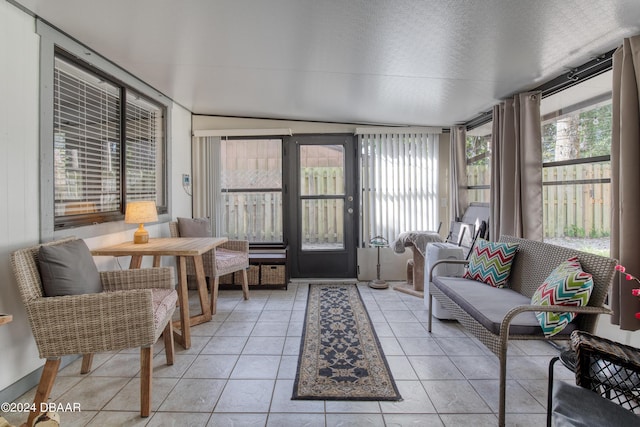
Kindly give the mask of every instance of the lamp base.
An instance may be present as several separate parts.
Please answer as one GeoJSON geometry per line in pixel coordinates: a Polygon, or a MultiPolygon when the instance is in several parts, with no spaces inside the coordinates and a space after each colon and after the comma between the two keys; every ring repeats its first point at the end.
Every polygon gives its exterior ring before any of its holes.
{"type": "Polygon", "coordinates": [[[374,289],[384,289],[388,288],[388,285],[386,281],[379,279],[377,279],[370,282],[369,283],[369,287],[373,288],[374,289]]]}
{"type": "Polygon", "coordinates": [[[140,224],[139,227],[134,234],[133,244],[144,244],[149,242],[149,235],[146,229],[144,229],[143,224],[140,224]]]}

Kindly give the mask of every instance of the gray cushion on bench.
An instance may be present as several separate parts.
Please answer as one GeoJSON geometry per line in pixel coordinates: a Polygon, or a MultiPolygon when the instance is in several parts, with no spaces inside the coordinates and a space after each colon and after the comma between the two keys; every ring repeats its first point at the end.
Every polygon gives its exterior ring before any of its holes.
{"type": "MultiPolygon", "coordinates": [[[[433,284],[471,316],[494,334],[499,334],[502,321],[507,313],[512,309],[521,305],[530,305],[530,298],[508,288],[496,288],[469,279],[437,276],[433,278],[433,284]]],[[[534,312],[524,312],[515,317],[510,326],[510,334],[521,335],[544,335],[534,312]]],[[[560,334],[569,334],[575,329],[575,325],[569,324],[560,334]]]]}

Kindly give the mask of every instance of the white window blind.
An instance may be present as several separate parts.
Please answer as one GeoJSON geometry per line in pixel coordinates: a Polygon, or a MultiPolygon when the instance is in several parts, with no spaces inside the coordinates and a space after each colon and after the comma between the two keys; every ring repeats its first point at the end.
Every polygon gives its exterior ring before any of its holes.
{"type": "Polygon", "coordinates": [[[126,189],[127,201],[144,200],[155,200],[158,206],[163,206],[162,192],[158,185],[162,170],[163,160],[160,156],[162,151],[157,148],[162,145],[163,136],[161,123],[162,115],[162,109],[150,103],[138,95],[134,95],[129,92],[130,96],[127,97],[126,122],[126,167],[127,184],[126,189]]]}
{"type": "Polygon", "coordinates": [[[120,88],[99,78],[60,58],[56,58],[54,74],[54,149],[55,217],[92,213],[119,212],[121,208],[120,201],[120,88]]]}
{"type": "Polygon", "coordinates": [[[384,236],[390,243],[402,232],[436,230],[438,221],[437,204],[438,149],[439,135],[427,133],[392,133],[387,134],[359,134],[361,152],[362,214],[363,214],[361,242],[365,245],[375,236],[384,236]]]}
{"type": "Polygon", "coordinates": [[[88,65],[78,62],[61,53],[55,55],[54,70],[53,112],[54,116],[54,227],[58,229],[122,219],[125,202],[139,200],[154,200],[161,214],[167,210],[166,196],[165,125],[165,107],[157,103],[88,65]]]}

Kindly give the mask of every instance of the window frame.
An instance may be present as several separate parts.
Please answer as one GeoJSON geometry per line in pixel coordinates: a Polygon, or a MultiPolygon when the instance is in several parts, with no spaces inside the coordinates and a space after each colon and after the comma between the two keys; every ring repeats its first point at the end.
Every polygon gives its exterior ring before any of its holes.
{"type": "MultiPolygon", "coordinates": [[[[122,180],[120,190],[121,212],[96,218],[87,216],[82,220],[63,228],[56,227],[55,215],[54,178],[54,125],[53,110],[54,90],[53,86],[54,76],[54,62],[57,55],[61,55],[66,60],[106,79],[134,93],[142,96],[147,101],[157,105],[163,112],[163,153],[161,157],[163,173],[161,179],[164,194],[162,198],[165,202],[158,208],[159,222],[170,222],[171,190],[168,183],[171,172],[171,166],[168,160],[171,156],[171,100],[158,91],[92,50],[41,20],[36,19],[36,31],[40,36],[40,214],[40,236],[42,241],[51,240],[71,235],[81,238],[88,238],[123,231],[134,227],[124,223],[126,172],[125,168],[121,167],[122,180]]],[[[125,136],[126,116],[121,116],[122,140],[125,136]]],[[[122,103],[126,105],[126,93],[122,93],[122,103]]],[[[126,144],[120,147],[124,157],[126,144]]],[[[122,165],[125,158],[121,158],[122,165]]]]}
{"type": "MultiPolygon", "coordinates": [[[[481,160],[487,159],[489,165],[491,168],[491,144],[493,135],[490,133],[481,135],[469,135],[468,132],[473,129],[481,127],[485,127],[492,122],[492,118],[490,117],[483,123],[478,125],[471,129],[467,129],[467,135],[465,139],[465,175],[468,176],[468,168],[481,160]],[[471,137],[480,138],[486,138],[491,135],[488,139],[488,146],[485,152],[476,155],[471,158],[467,157],[466,147],[467,139],[471,137]]],[[[470,185],[468,183],[468,178],[467,179],[467,184],[466,189],[468,194],[473,190],[491,190],[491,183],[484,184],[470,185]]],[[[472,200],[469,195],[469,202],[474,202],[489,203],[491,200],[472,200]]],[[[491,128],[487,129],[491,131],[491,128]]]]}
{"type": "MultiPolygon", "coordinates": [[[[611,92],[583,100],[576,103],[552,112],[546,114],[541,117],[541,127],[543,127],[549,122],[575,113],[579,114],[583,111],[587,111],[596,109],[611,101],[611,92]]],[[[543,170],[549,168],[577,165],[585,165],[611,162],[611,154],[602,154],[589,157],[581,157],[562,160],[543,161],[542,166],[543,170]]],[[[587,179],[569,179],[555,180],[551,181],[547,180],[542,180],[543,200],[544,203],[545,187],[552,187],[592,185],[611,184],[611,178],[589,178],[587,179]]],[[[545,214],[546,209],[541,219],[546,224],[545,214]]],[[[591,234],[587,235],[585,229],[585,236],[591,236],[591,234]]],[[[545,153],[543,145],[543,157],[545,153]]],[[[575,227],[580,224],[574,224],[574,229],[575,227]]],[[[583,237],[588,240],[590,237],[583,237]]]]}

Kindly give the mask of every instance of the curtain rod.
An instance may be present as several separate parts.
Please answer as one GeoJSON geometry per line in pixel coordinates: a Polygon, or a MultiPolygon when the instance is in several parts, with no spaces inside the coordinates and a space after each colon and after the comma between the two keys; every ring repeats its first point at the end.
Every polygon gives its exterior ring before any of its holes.
{"type": "MultiPolygon", "coordinates": [[[[572,68],[567,72],[537,87],[529,91],[542,91],[542,98],[552,95],[561,91],[612,69],[612,56],[616,49],[613,49],[603,54],[602,54],[583,64],[572,68]]],[[[492,109],[480,114],[472,119],[464,123],[467,130],[470,130],[480,126],[492,120],[492,109]]]]}

